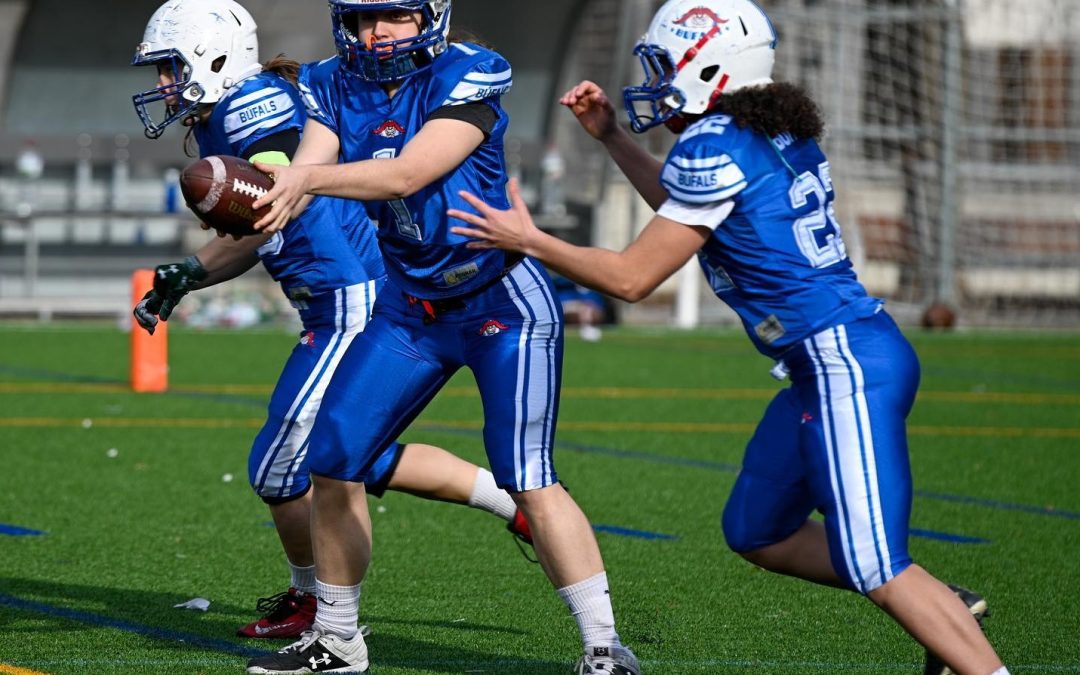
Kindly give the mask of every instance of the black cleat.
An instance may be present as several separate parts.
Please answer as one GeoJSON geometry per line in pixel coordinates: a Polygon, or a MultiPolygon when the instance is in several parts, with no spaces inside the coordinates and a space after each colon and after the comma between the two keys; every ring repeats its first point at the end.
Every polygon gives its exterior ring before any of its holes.
{"type": "MultiPolygon", "coordinates": [[[[979,594],[964,588],[950,584],[948,586],[967,606],[981,628],[984,619],[990,615],[987,601],[979,594]]],[[[937,656],[927,650],[926,655],[926,663],[923,675],[955,675],[954,671],[950,668],[937,656]]]]}

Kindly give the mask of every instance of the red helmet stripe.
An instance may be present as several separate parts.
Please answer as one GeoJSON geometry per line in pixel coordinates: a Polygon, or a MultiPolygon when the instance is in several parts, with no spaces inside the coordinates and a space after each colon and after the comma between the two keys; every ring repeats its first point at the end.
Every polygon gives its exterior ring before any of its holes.
{"type": "Polygon", "coordinates": [[[697,43],[686,52],[676,67],[676,71],[681,71],[686,65],[696,57],[701,49],[713,38],[720,33],[719,23],[716,23],[711,30],[706,33],[697,43]]]}

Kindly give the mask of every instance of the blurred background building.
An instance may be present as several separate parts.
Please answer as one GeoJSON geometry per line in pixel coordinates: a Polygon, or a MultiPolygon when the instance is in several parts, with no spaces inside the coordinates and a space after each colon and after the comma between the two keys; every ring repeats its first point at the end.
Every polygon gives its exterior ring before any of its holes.
{"type": "MultiPolygon", "coordinates": [[[[927,305],[941,301],[956,308],[963,325],[1078,326],[1080,316],[1080,0],[763,0],[779,31],[777,77],[805,84],[824,110],[829,132],[824,142],[837,184],[838,215],[858,272],[872,292],[888,299],[901,320],[916,321],[927,305]]],[[[152,85],[154,74],[128,65],[157,0],[66,2],[59,0],[0,0],[0,316],[127,316],[130,270],[186,256],[207,237],[177,203],[174,180],[184,164],[181,129],[174,128],[158,142],[145,140],[130,97],[152,85]]],[[[512,173],[520,176],[542,226],[569,239],[617,248],[626,244],[651,215],[601,151],[554,102],[561,92],[582,78],[594,79],[618,100],[620,89],[642,77],[630,50],[659,4],[658,0],[454,0],[453,24],[483,38],[509,58],[515,69],[515,89],[503,100],[513,119],[506,153],[512,173]]],[[[300,60],[322,59],[332,53],[328,11],[321,0],[245,0],[259,25],[263,59],[281,53],[300,60]]],[[[637,307],[617,307],[623,321],[701,325],[734,321],[689,271],[637,307]]],[[[216,299],[242,292],[259,298],[259,315],[275,315],[278,297],[265,275],[253,273],[216,299]]],[[[674,138],[660,130],[641,139],[660,157],[674,138]]]]}

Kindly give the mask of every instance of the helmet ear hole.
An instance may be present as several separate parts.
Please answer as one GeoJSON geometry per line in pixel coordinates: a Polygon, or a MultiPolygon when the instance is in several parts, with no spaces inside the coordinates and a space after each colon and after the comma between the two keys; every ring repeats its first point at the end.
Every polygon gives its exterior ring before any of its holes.
{"type": "Polygon", "coordinates": [[[212,62],[211,67],[212,72],[218,73],[222,71],[225,65],[227,60],[227,56],[223,56],[219,57],[212,62]]]}
{"type": "Polygon", "coordinates": [[[710,82],[714,78],[716,74],[719,70],[719,65],[714,65],[704,68],[700,73],[700,77],[701,81],[706,82],[710,82]]]}

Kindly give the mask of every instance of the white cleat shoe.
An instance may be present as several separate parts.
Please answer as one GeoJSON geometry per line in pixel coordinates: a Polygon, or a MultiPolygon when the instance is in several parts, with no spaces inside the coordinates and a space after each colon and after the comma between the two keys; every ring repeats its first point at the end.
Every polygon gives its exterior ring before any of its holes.
{"type": "Polygon", "coordinates": [[[283,648],[279,652],[251,660],[248,664],[246,673],[259,675],[272,674],[347,673],[363,674],[368,672],[369,665],[368,652],[362,633],[358,632],[353,638],[347,639],[334,635],[324,634],[314,629],[304,633],[300,640],[283,648]]]}
{"type": "Polygon", "coordinates": [[[600,647],[595,646],[587,648],[586,654],[578,661],[574,671],[575,675],[640,675],[640,666],[636,657],[630,650],[622,646],[600,647]]]}

